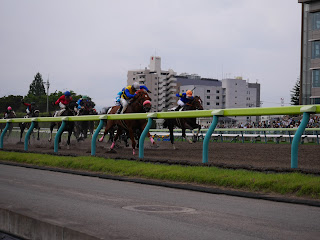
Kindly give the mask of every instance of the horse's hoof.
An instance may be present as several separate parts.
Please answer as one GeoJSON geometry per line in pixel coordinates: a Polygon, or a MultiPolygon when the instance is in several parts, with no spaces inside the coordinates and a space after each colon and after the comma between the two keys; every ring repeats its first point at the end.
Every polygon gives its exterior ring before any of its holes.
{"type": "Polygon", "coordinates": [[[48,139],[48,142],[51,142],[51,139],[48,139]]]}
{"type": "Polygon", "coordinates": [[[106,152],[108,153],[118,153],[113,149],[111,149],[106,152]]]}

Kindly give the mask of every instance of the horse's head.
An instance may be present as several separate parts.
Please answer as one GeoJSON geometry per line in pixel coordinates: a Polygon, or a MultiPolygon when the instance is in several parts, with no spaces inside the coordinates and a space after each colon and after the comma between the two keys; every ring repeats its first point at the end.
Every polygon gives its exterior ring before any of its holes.
{"type": "Polygon", "coordinates": [[[66,111],[62,113],[62,115],[69,116],[75,115],[75,108],[77,107],[77,103],[75,101],[71,101],[66,107],[66,111]]]}
{"type": "Polygon", "coordinates": [[[199,96],[195,96],[193,100],[186,104],[188,106],[188,110],[203,110],[202,101],[200,97],[199,96]]]}
{"type": "Polygon", "coordinates": [[[78,114],[83,115],[89,115],[93,108],[93,105],[91,101],[84,101],[83,105],[80,109],[79,111],[81,112],[78,114]]]}
{"type": "Polygon", "coordinates": [[[135,96],[132,100],[132,105],[136,104],[137,105],[134,107],[142,108],[140,109],[146,112],[149,112],[151,108],[151,99],[148,94],[144,89],[141,89],[137,91],[135,96]]]}
{"type": "Polygon", "coordinates": [[[38,110],[34,110],[32,114],[32,117],[39,117],[40,111],[38,110]]]}

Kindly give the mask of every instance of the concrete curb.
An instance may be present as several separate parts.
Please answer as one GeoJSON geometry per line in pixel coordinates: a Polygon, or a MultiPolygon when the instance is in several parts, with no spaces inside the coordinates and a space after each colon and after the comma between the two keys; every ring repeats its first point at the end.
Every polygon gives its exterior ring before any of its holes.
{"type": "Polygon", "coordinates": [[[222,194],[232,196],[250,198],[266,200],[278,202],[297,204],[312,206],[316,207],[320,207],[320,201],[318,200],[301,199],[295,198],[290,198],[283,196],[273,196],[265,194],[256,193],[241,191],[223,189],[215,187],[208,187],[190,184],[177,183],[167,182],[156,180],[144,179],[124,177],[87,172],[76,170],[64,169],[49,167],[43,167],[32,165],[10,162],[0,160],[0,164],[15,166],[23,167],[42,170],[73,174],[84,176],[95,177],[106,179],[137,183],[165,187],[186,190],[209,193],[214,194],[222,194]]]}
{"type": "Polygon", "coordinates": [[[94,240],[101,239],[71,229],[46,222],[34,218],[29,216],[24,215],[5,209],[0,209],[0,230],[18,237],[25,239],[53,239],[70,240],[79,239],[90,240],[94,240]]]}

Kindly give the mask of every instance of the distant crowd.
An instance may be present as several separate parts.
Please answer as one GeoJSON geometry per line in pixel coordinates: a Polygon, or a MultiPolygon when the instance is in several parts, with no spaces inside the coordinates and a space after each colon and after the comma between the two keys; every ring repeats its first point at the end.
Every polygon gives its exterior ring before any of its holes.
{"type": "MultiPolygon", "coordinates": [[[[230,123],[231,124],[225,123],[227,124],[219,123],[217,124],[217,128],[298,128],[302,120],[302,117],[296,117],[284,116],[284,117],[280,119],[280,118],[264,121],[255,122],[251,122],[234,124],[230,123]]],[[[318,115],[312,115],[307,125],[307,128],[320,128],[320,116],[318,115]]]]}

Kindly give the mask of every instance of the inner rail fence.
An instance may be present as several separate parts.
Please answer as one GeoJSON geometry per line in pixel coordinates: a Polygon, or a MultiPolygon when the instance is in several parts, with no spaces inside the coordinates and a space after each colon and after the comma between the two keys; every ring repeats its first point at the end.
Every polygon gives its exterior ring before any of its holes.
{"type": "Polygon", "coordinates": [[[6,132],[12,123],[16,123],[27,122],[31,123],[30,127],[25,137],[24,150],[28,152],[28,142],[36,122],[62,122],[62,123],[55,137],[54,144],[54,152],[58,154],[58,141],[64,129],[65,123],[68,121],[100,121],[98,126],[92,137],[91,144],[91,155],[96,156],[96,143],[98,135],[102,128],[105,120],[130,120],[147,119],[147,124],[139,139],[139,158],[144,159],[144,140],[152,125],[153,119],[188,118],[213,117],[212,122],[203,140],[202,163],[208,163],[208,155],[209,141],[215,129],[219,119],[219,117],[231,116],[251,116],[274,115],[302,115],[301,123],[295,133],[291,143],[291,168],[298,168],[298,147],[302,135],[310,119],[310,114],[320,113],[320,105],[300,105],[296,106],[261,108],[248,108],[205,110],[188,111],[168,112],[142,113],[121,114],[78,116],[56,117],[21,118],[7,119],[0,119],[0,123],[6,123],[6,126],[3,131],[0,138],[0,149],[3,149],[3,140],[6,132]]]}

